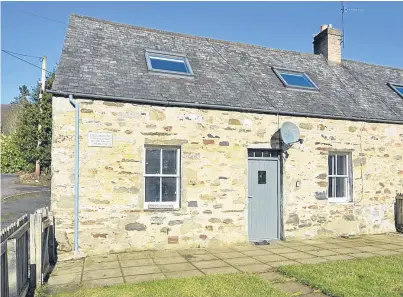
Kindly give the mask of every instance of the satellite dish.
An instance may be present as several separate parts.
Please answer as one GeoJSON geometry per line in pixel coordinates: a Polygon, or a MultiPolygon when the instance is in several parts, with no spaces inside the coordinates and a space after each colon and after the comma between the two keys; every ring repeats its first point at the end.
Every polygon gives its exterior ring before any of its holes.
{"type": "Polygon", "coordinates": [[[290,122],[284,122],[281,127],[280,130],[280,134],[283,141],[286,145],[288,145],[299,141],[300,137],[300,132],[298,127],[294,124],[290,122]]]}

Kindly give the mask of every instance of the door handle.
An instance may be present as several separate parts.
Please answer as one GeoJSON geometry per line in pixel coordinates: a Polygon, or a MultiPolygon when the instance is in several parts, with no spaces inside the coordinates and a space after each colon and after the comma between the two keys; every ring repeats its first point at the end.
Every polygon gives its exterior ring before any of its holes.
{"type": "Polygon", "coordinates": [[[254,197],[252,196],[248,196],[249,199],[254,197]]]}

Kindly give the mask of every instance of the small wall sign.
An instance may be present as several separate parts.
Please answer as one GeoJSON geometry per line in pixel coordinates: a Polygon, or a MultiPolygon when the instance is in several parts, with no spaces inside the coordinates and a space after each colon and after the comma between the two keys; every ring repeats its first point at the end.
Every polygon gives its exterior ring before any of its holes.
{"type": "Polygon", "coordinates": [[[112,133],[99,133],[91,132],[89,133],[88,134],[88,146],[91,147],[112,147],[113,142],[113,138],[112,133]]]}

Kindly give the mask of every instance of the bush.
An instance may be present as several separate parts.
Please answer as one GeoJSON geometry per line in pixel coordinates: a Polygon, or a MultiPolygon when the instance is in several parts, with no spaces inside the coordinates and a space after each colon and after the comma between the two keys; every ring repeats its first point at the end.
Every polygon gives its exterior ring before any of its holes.
{"type": "Polygon", "coordinates": [[[8,136],[1,134],[1,173],[14,173],[20,171],[31,171],[35,168],[33,165],[28,163],[24,158],[18,146],[15,138],[15,134],[9,135],[8,136]]]}

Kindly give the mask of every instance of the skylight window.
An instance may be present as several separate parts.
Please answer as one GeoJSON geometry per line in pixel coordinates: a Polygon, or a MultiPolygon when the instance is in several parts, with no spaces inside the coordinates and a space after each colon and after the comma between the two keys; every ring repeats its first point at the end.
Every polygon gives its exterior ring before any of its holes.
{"type": "Polygon", "coordinates": [[[388,83],[391,88],[402,97],[403,97],[403,84],[388,83]]]}
{"type": "Polygon", "coordinates": [[[279,69],[273,68],[273,70],[278,77],[284,85],[284,86],[294,88],[317,90],[318,88],[314,82],[310,79],[308,75],[303,72],[300,72],[291,70],[279,69]]]}
{"type": "Polygon", "coordinates": [[[193,73],[186,57],[182,55],[177,55],[168,53],[160,52],[148,51],[150,52],[146,52],[146,56],[147,64],[149,70],[154,71],[174,74],[189,75],[193,75],[193,73]]]}

